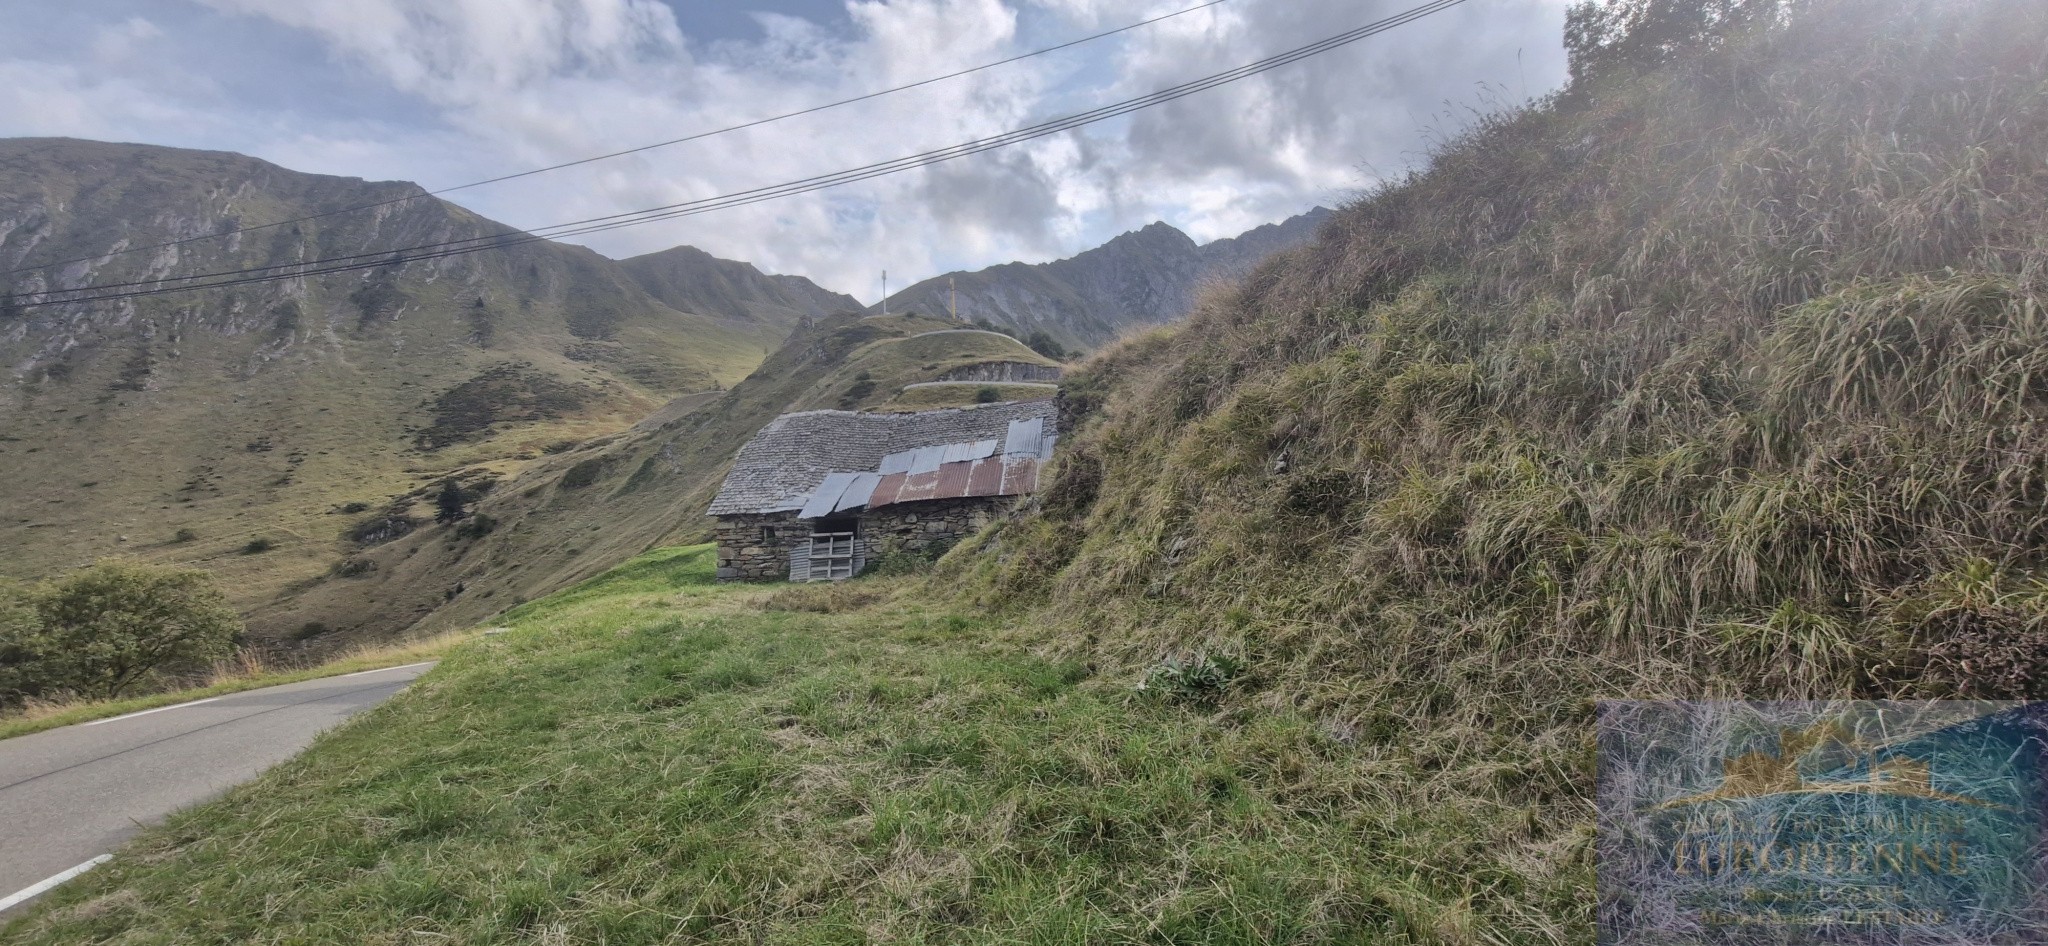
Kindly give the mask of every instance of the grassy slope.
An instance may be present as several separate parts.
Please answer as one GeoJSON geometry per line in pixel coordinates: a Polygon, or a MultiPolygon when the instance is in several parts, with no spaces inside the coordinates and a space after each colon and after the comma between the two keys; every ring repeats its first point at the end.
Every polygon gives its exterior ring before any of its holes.
{"type": "Polygon", "coordinates": [[[732,456],[754,433],[782,412],[838,406],[860,370],[869,370],[877,386],[860,404],[885,402],[902,383],[928,379],[949,367],[991,358],[1042,361],[1013,339],[976,333],[945,334],[901,343],[907,337],[955,325],[922,317],[861,318],[849,315],[826,319],[797,332],[744,381],[719,396],[670,405],[622,434],[539,460],[498,486],[477,509],[500,524],[485,537],[465,537],[448,527],[430,526],[401,539],[356,553],[375,568],[354,577],[331,576],[307,584],[258,614],[267,623],[290,628],[316,621],[342,631],[336,637],[383,641],[404,633],[456,628],[589,577],[652,547],[704,538],[712,523],[703,513],[732,456]]]}
{"type": "Polygon", "coordinates": [[[891,411],[919,411],[970,405],[979,402],[983,392],[992,390],[996,401],[1017,401],[1041,399],[1054,396],[1057,386],[1050,384],[963,383],[950,383],[903,391],[884,404],[881,409],[891,411]]]}
{"type": "Polygon", "coordinates": [[[1791,27],[1578,102],[1503,117],[1439,151],[1430,170],[1346,208],[1320,238],[1209,301],[1180,332],[1157,332],[1098,359],[1065,384],[1071,431],[1036,513],[953,555],[942,588],[966,587],[980,603],[1025,611],[1064,630],[1062,650],[1127,675],[1169,655],[1228,654],[1246,665],[1231,705],[1248,714],[1304,712],[1371,745],[1347,771],[1374,773],[1375,791],[1354,818],[1410,817],[1404,840],[1439,839],[1415,872],[1445,918],[1466,917],[1487,941],[1545,941],[1553,923],[1590,938],[1593,701],[1613,697],[2048,697],[2048,174],[2048,8],[2015,0],[1817,4],[1791,27]],[[1548,898],[1562,876],[1584,893],[1567,911],[1548,898]]]}
{"type": "MultiPolygon", "coordinates": [[[[1045,659],[985,622],[904,602],[838,610],[891,589],[874,581],[785,593],[764,610],[761,590],[712,586],[710,547],[663,549],[507,616],[513,632],[462,647],[404,694],[318,740],[306,754],[217,802],[178,816],[5,931],[12,943],[466,942],[1071,943],[1138,941],[1227,944],[1395,936],[1417,922],[1411,862],[1432,857],[1397,818],[1358,815],[1357,797],[1378,791],[1368,779],[1317,780],[1356,752],[1293,713],[1221,714],[1135,696],[1125,684],[1094,679],[1085,663],[1045,659]]],[[[1456,919],[1430,917],[1418,937],[1457,936],[1456,919]]]]}
{"type": "Polygon", "coordinates": [[[985,362],[1002,361],[1055,367],[1059,363],[1045,358],[1013,338],[1000,334],[975,331],[950,331],[958,325],[949,323],[940,333],[898,338],[887,338],[868,343],[848,354],[843,364],[821,378],[792,402],[791,410],[828,409],[871,409],[894,402],[908,384],[933,380],[949,370],[985,362]],[[868,394],[858,397],[848,396],[863,373],[872,384],[868,394]]]}

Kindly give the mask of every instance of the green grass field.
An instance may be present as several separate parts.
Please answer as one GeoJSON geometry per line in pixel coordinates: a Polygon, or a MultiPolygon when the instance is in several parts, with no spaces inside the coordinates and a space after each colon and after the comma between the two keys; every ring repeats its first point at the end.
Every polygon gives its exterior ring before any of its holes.
{"type": "MultiPolygon", "coordinates": [[[[1129,680],[1094,679],[1088,665],[1034,657],[1032,631],[892,600],[901,586],[868,578],[846,586],[770,591],[711,585],[711,547],[663,548],[508,616],[513,631],[459,648],[409,691],[322,738],[304,755],[218,801],[176,817],[3,931],[9,943],[653,943],[1075,943],[1464,942],[1467,933],[1441,909],[1476,892],[1423,889],[1412,865],[1441,855],[1429,830],[1409,830],[1386,799],[1370,801],[1374,767],[1399,764],[1285,711],[1245,716],[1138,693],[1129,680]]],[[[1576,874],[1559,878],[1559,897],[1587,885],[1576,874]]]]}

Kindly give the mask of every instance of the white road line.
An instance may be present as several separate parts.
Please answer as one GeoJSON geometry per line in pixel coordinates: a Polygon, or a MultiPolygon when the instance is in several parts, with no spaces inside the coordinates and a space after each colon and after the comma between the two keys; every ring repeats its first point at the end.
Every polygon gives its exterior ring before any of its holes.
{"type": "Polygon", "coordinates": [[[115,717],[87,722],[81,725],[91,726],[119,721],[160,712],[212,702],[221,697],[214,697],[140,711],[115,717]]]}
{"type": "Polygon", "coordinates": [[[373,669],[341,675],[337,679],[363,675],[430,665],[436,661],[424,661],[415,664],[373,669]]]}
{"type": "Polygon", "coordinates": [[[66,870],[0,900],[0,911],[4,911],[48,891],[110,859],[112,854],[104,854],[66,870]]]}

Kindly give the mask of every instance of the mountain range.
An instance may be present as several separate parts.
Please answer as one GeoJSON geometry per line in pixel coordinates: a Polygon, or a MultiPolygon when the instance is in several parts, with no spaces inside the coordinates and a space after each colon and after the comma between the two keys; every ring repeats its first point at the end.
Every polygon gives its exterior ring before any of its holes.
{"type": "MultiPolygon", "coordinates": [[[[741,380],[801,321],[859,308],[856,301],[796,277],[776,276],[685,248],[617,262],[580,247],[538,240],[495,251],[319,277],[84,304],[8,307],[0,316],[0,508],[6,573],[33,578],[109,555],[202,564],[225,577],[245,600],[261,600],[331,568],[349,510],[375,506],[453,471],[480,466],[509,472],[552,449],[622,430],[678,396],[713,391],[741,380]]],[[[17,270],[0,294],[31,302],[46,290],[139,281],[176,273],[230,270],[516,231],[404,184],[305,174],[236,154],[62,139],[0,139],[0,270],[17,270]],[[156,245],[297,217],[299,222],[163,247],[156,245]],[[77,259],[53,269],[22,266],[77,259]]]]}
{"type": "Polygon", "coordinates": [[[1025,337],[1041,330],[1065,347],[1094,349],[1133,327],[1173,321],[1190,312],[1204,286],[1236,280],[1262,259],[1310,240],[1332,211],[1319,207],[1279,223],[1261,226],[1236,237],[1199,244],[1178,229],[1161,221],[1118,236],[1101,246],[1069,258],[1042,264],[1009,263],[973,272],[949,273],[916,283],[889,298],[890,311],[957,316],[962,320],[987,322],[1025,337]]]}
{"type": "Polygon", "coordinates": [[[691,536],[726,457],[779,411],[817,407],[904,408],[903,386],[980,359],[1027,360],[1039,357],[999,334],[951,333],[923,343],[916,358],[880,356],[884,341],[949,328],[938,287],[959,284],[960,314],[1019,336],[1043,330],[1068,347],[1093,347],[1132,327],[1182,315],[1207,280],[1227,278],[1313,233],[1325,210],[1201,246],[1161,222],[1053,264],[1013,264],[921,282],[891,300],[909,319],[867,319],[853,297],[684,246],[619,261],[551,240],[336,274],[97,302],[38,305],[53,291],[362,254],[516,232],[408,184],[308,174],[232,153],[41,137],[0,141],[0,463],[1,576],[37,579],[107,556],[196,565],[221,576],[261,637],[315,640],[345,630],[386,637],[438,608],[465,618],[610,565],[657,541],[691,536]],[[461,534],[420,514],[431,494],[449,480],[470,491],[482,522],[504,521],[506,531],[484,542],[476,520],[461,534]],[[480,584],[470,545],[481,543],[505,566],[480,584]],[[563,549],[581,550],[556,566],[539,560],[563,549]],[[661,498],[628,498],[655,483],[661,498]],[[500,483],[521,492],[485,498],[500,483]]]}

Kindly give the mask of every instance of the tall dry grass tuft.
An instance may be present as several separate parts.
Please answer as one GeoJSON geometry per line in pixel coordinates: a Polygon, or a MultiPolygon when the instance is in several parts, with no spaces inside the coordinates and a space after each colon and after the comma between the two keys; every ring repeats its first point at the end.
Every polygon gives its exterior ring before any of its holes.
{"type": "Polygon", "coordinates": [[[1345,207],[1314,245],[1272,261],[1231,290],[1210,293],[1185,326],[1098,356],[1067,384],[1073,430],[1034,514],[948,558],[942,580],[993,606],[1036,610],[1063,632],[1059,643],[1133,679],[1161,659],[1227,652],[1248,667],[1239,709],[1300,705],[1366,734],[1386,803],[1435,813],[1408,827],[1443,846],[1416,874],[1474,942],[1531,938],[1584,902],[1591,700],[1602,697],[2048,696],[2048,561],[2048,7],[2030,0],[1814,2],[1771,31],[1734,40],[1623,87],[1499,115],[1436,151],[1429,168],[1345,207]]]}

